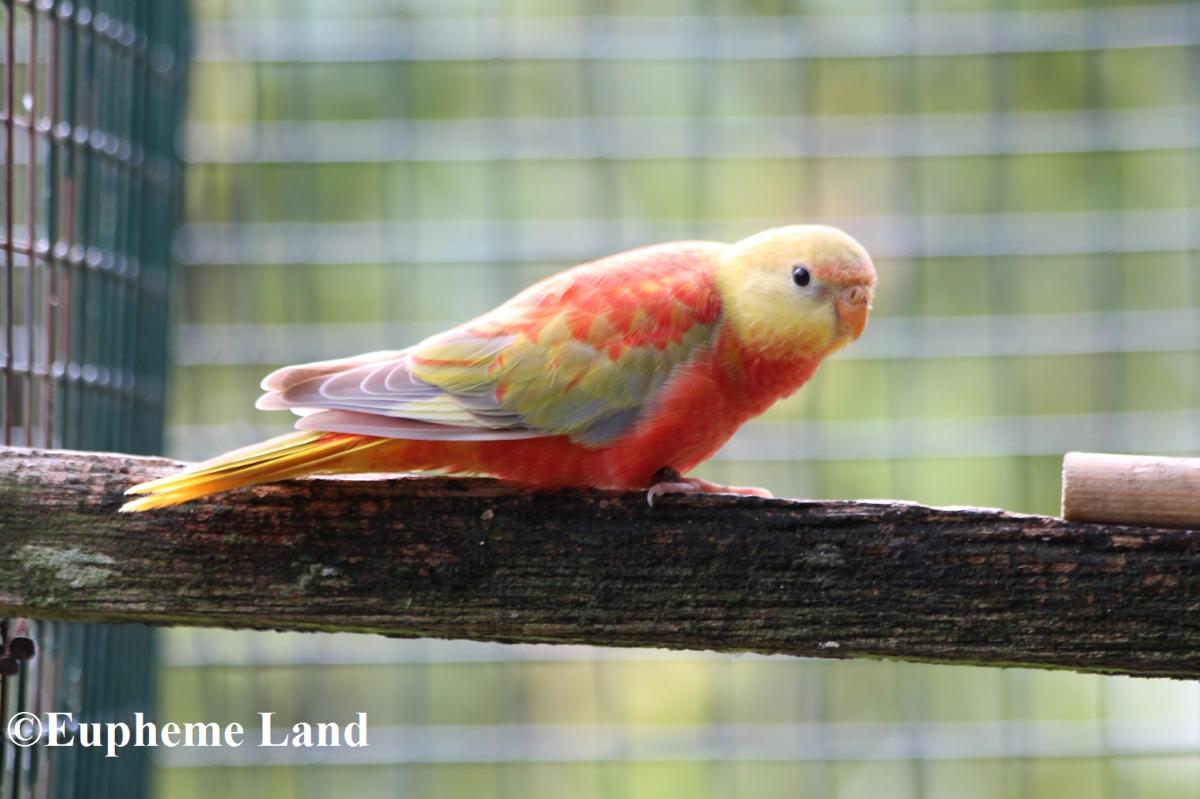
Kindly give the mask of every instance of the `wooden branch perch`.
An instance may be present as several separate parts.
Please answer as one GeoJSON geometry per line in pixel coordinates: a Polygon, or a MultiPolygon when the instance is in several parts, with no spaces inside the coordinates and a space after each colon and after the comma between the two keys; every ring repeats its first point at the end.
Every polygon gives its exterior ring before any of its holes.
{"type": "Polygon", "coordinates": [[[466,479],[312,480],[246,490],[178,508],[139,514],[117,514],[125,486],[178,468],[168,460],[104,454],[0,449],[0,615],[184,625],[370,632],[388,635],[747,651],[828,657],[883,657],[942,662],[1060,667],[1080,670],[1189,678],[1200,674],[1200,533],[1085,524],[974,508],[939,509],[894,502],[800,502],[724,497],[668,497],[648,508],[643,493],[563,492],[552,494],[518,494],[492,481],[466,479]]]}

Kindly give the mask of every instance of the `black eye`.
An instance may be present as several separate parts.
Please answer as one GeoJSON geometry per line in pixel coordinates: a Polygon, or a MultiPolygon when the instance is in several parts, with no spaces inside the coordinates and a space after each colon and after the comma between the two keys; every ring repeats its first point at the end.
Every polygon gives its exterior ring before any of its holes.
{"type": "Polygon", "coordinates": [[[806,267],[801,265],[794,268],[792,274],[793,280],[796,285],[803,288],[808,286],[811,281],[811,275],[809,271],[806,267]]]}

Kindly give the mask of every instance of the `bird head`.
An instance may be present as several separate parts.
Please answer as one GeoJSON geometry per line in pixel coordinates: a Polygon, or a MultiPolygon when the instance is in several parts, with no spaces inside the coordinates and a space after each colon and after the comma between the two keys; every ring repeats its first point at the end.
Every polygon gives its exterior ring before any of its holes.
{"type": "Polygon", "coordinates": [[[868,253],[857,241],[837,228],[820,225],[793,225],[766,230],[730,245],[718,266],[716,276],[724,317],[735,335],[749,348],[764,353],[822,357],[858,338],[865,329],[876,282],[876,273],[868,253]]]}

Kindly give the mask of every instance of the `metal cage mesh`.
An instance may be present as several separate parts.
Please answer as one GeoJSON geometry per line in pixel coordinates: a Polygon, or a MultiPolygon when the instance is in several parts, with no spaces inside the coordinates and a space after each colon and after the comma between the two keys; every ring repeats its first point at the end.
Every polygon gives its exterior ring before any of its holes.
{"type": "MultiPolygon", "coordinates": [[[[0,383],[0,440],[11,445],[158,453],[162,444],[171,241],[180,215],[182,166],[176,155],[175,132],[182,118],[187,56],[187,7],[181,0],[6,0],[0,10],[3,39],[3,157],[0,312],[2,379],[0,383]]],[[[22,710],[73,712],[77,718],[101,720],[152,705],[154,681],[153,637],[145,627],[34,623],[29,634],[41,650],[0,687],[0,717],[22,710]]],[[[133,752],[117,761],[105,761],[101,750],[20,748],[0,741],[0,796],[13,797],[139,796],[148,793],[148,752],[133,752]]]]}

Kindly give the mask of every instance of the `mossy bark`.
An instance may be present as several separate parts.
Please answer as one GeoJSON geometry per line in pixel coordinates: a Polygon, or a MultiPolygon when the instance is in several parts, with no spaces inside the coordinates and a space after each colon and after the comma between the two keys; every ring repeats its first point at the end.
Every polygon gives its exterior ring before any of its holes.
{"type": "Polygon", "coordinates": [[[242,490],[178,508],[118,515],[124,487],[179,468],[171,461],[119,455],[4,449],[0,451],[0,615],[181,625],[370,632],[388,635],[746,651],[827,657],[883,657],[942,662],[1034,666],[1190,678],[1200,675],[1200,533],[1094,525],[973,508],[940,509],[895,502],[823,502],[667,496],[650,509],[642,492],[619,494],[590,491],[521,494],[489,480],[428,478],[308,480],[242,490]]]}

